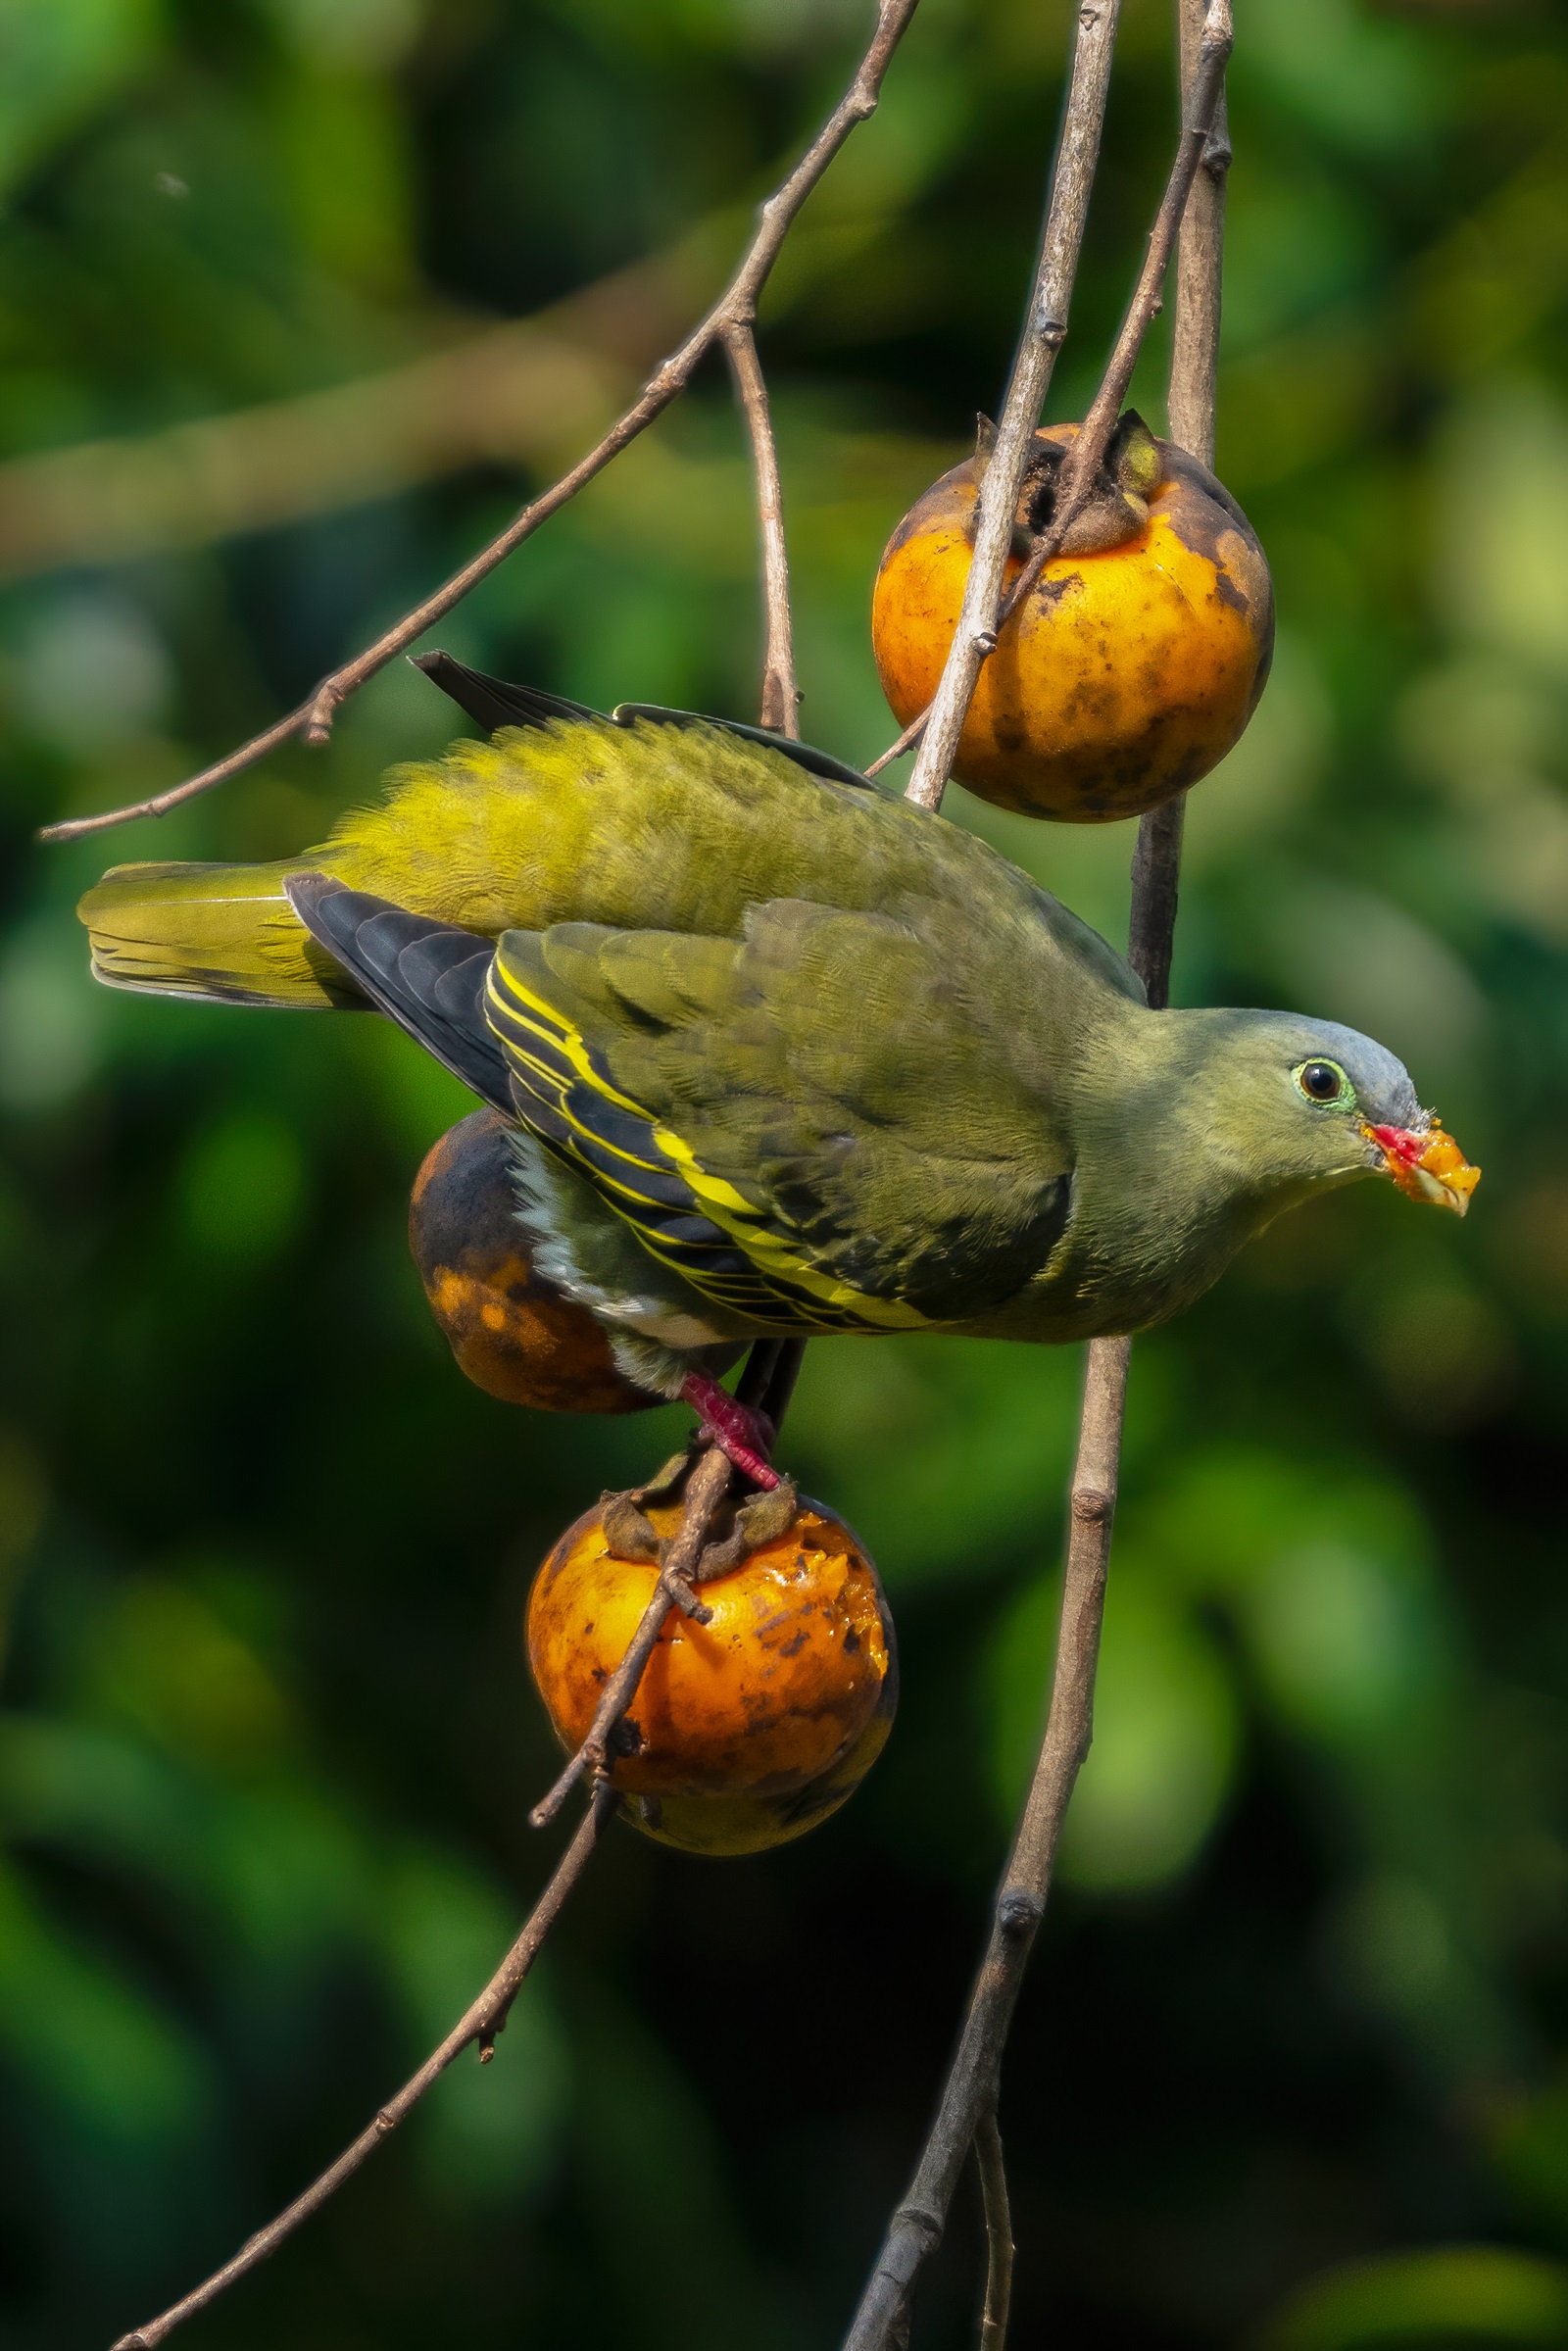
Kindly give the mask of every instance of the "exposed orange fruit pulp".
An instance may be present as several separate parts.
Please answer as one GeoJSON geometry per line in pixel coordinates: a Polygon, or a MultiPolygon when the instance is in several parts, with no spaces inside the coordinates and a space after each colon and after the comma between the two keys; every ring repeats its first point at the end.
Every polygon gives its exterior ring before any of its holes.
{"type": "MultiPolygon", "coordinates": [[[[1442,1122],[1434,1116],[1424,1148],[1417,1150],[1418,1136],[1400,1136],[1400,1146],[1386,1151],[1386,1167],[1397,1188],[1414,1200],[1432,1201],[1455,1208],[1462,1215],[1467,1211],[1469,1200],[1481,1179],[1482,1169],[1469,1163],[1455,1141],[1442,1129],[1442,1122]]],[[[1384,1130],[1377,1130],[1381,1142],[1384,1130]]]]}

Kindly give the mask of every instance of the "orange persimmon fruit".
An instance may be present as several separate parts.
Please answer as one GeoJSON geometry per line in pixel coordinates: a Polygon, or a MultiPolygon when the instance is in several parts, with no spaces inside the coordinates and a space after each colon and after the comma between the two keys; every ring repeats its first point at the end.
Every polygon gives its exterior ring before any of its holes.
{"type": "Polygon", "coordinates": [[[485,1107],[461,1120],[433,1145],[416,1178],[410,1203],[410,1247],[432,1312],[466,1377],[494,1396],[538,1410],[622,1414],[651,1407],[663,1400],[627,1381],[615,1365],[607,1337],[589,1313],[542,1278],[533,1264],[516,1216],[507,1120],[485,1107]]]}
{"type": "MultiPolygon", "coordinates": [[[[1128,414],[1121,420],[1091,499],[982,666],[952,772],[979,796],[1007,809],[1065,821],[1105,822],[1155,808],[1204,775],[1240,738],[1266,681],[1275,628],[1271,581],[1261,547],[1244,514],[1213,474],[1128,414]]],[[[902,726],[931,702],[956,629],[972,555],[976,504],[988,452],[983,448],[940,478],[904,517],[885,550],[873,597],[873,649],[884,692],[902,726]]],[[[1052,516],[1063,458],[1080,428],[1062,423],[1037,432],[1018,503],[1005,579],[1014,580],[1052,516]]]]}
{"type": "MultiPolygon", "coordinates": [[[[657,1840],[699,1854],[740,1855],[791,1840],[840,1807],[867,1773],[889,1736],[898,1695],[894,1627],[874,1565],[848,1527],[826,1507],[802,1497],[784,1531],[760,1542],[738,1566],[701,1583],[700,1598],[712,1614],[706,1625],[671,1611],[621,1726],[611,1775],[625,1818],[657,1840]]],[[[569,1750],[582,1743],[605,1685],[624,1656],[656,1587],[656,1561],[614,1555],[602,1505],[583,1514],[561,1538],[536,1576],[526,1611],[529,1667],[558,1736],[569,1750]]],[[[658,1537],[672,1536],[682,1515],[675,1504],[647,1506],[646,1519],[658,1537]]]]}

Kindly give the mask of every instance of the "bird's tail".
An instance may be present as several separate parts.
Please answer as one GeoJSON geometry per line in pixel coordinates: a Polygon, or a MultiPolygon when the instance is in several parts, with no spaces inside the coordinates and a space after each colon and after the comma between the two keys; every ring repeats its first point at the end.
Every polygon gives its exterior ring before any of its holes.
{"type": "Polygon", "coordinates": [[[115,867],[79,901],[78,915],[89,931],[93,975],[110,986],[204,1000],[299,1008],[363,1005],[366,1000],[300,923],[283,892],[284,876],[303,869],[323,870],[321,852],[312,852],[284,862],[253,865],[155,862],[115,867]]]}

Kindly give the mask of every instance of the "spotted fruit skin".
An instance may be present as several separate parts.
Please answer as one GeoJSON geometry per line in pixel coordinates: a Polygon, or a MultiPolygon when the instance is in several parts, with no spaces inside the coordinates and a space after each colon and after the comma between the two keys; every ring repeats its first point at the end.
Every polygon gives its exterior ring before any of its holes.
{"type": "MultiPolygon", "coordinates": [[[[896,1649],[891,1617],[874,1567],[848,1528],[822,1505],[803,1502],[789,1531],[700,1590],[712,1620],[704,1626],[675,1612],[667,1619],[630,1707],[612,1776],[627,1819],[658,1840],[694,1852],[728,1855],[754,1851],[797,1837],[847,1800],[886,1742],[897,1699],[896,1649]]],[[[542,1566],[529,1597],[526,1630],[529,1664],[558,1736],[568,1749],[581,1743],[604,1687],[631,1641],[658,1580],[655,1564],[613,1557],[597,1508],[569,1527],[542,1566]]],[[[678,1507],[648,1511],[658,1533],[669,1535],[679,1523],[678,1507]]]]}
{"type": "Polygon", "coordinates": [[[798,1839],[842,1808],[874,1765],[891,1733],[897,1700],[897,1676],[890,1672],[870,1722],[843,1758],[792,1796],[747,1793],[681,1796],[622,1796],[619,1807],[623,1816],[646,1836],[674,1849],[711,1858],[741,1857],[798,1839]]]}
{"type": "Polygon", "coordinates": [[[614,1364],[609,1342],[591,1315],[537,1275],[515,1217],[507,1121],[486,1107],[461,1120],[432,1146],[416,1178],[410,1204],[410,1246],[430,1307],[465,1376],[493,1396],[538,1410],[583,1413],[624,1413],[647,1409],[662,1401],[624,1379],[614,1364]]]}
{"type": "MultiPolygon", "coordinates": [[[[1063,821],[1099,822],[1134,815],[1162,804],[1205,775],[1240,738],[1265,683],[1273,647],[1274,608],[1267,563],[1250,525],[1224,488],[1195,460],[1161,440],[1161,475],[1144,528],[1117,547],[1053,560],[982,667],[953,770],[959,780],[997,807],[1063,821]]],[[[943,476],[906,515],[885,551],[873,597],[873,645],[883,690],[902,726],[933,699],[959,613],[970,560],[981,465],[973,458],[943,476]]],[[[1079,428],[1060,424],[1036,437],[1065,445],[1079,428]]],[[[1023,565],[1014,554],[1005,570],[1009,584],[1023,565]]]]}

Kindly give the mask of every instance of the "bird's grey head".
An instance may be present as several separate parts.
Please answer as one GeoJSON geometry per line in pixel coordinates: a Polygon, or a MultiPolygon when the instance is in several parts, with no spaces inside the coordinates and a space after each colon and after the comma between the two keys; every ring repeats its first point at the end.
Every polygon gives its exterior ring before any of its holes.
{"type": "Polygon", "coordinates": [[[1277,1014],[1279,1045],[1290,1065],[1295,1090],[1315,1109],[1330,1105],[1348,1113],[1353,1108],[1347,1096],[1354,1096],[1353,1112],[1368,1124],[1422,1130],[1430,1123],[1405,1065],[1378,1042],[1337,1022],[1308,1020],[1277,1014]],[[1317,1075],[1317,1063],[1332,1071],[1336,1082],[1331,1092],[1317,1075]]]}
{"type": "Polygon", "coordinates": [[[1280,1205],[1369,1173],[1389,1175],[1406,1194],[1464,1213],[1478,1176],[1419,1098],[1403,1063],[1378,1043],[1341,1024],[1277,1012],[1216,1011],[1194,1015],[1210,1091],[1208,1113],[1217,1150],[1262,1194],[1277,1193],[1280,1205]]]}

